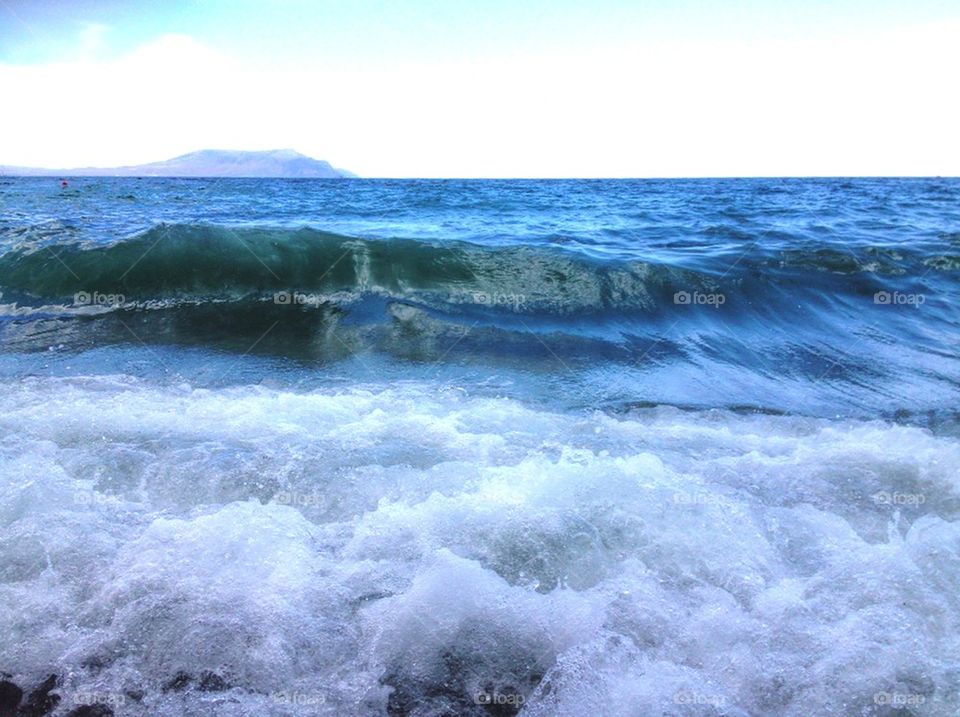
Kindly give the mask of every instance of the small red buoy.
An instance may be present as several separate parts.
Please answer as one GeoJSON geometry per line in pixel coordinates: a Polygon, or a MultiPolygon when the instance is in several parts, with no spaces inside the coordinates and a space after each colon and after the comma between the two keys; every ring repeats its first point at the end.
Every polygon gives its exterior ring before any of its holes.
{"type": "Polygon", "coordinates": [[[64,188],[68,186],[68,182],[66,180],[62,180],[64,181],[61,181],[61,187],[65,187],[64,188]]]}

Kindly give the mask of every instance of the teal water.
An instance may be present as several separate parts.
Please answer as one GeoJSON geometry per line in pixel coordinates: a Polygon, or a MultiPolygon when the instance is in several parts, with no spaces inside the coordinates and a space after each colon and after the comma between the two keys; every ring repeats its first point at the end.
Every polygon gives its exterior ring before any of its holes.
{"type": "Polygon", "coordinates": [[[481,374],[490,367],[529,379],[533,393],[546,377],[566,376],[568,402],[588,406],[645,402],[702,407],[746,406],[818,415],[899,416],[933,412],[945,421],[958,398],[957,273],[960,263],[959,183],[949,180],[460,181],[144,180],[87,178],[63,189],[50,179],[6,180],[0,234],[0,285],[3,291],[2,347],[19,357],[3,364],[13,375],[42,351],[45,365],[58,372],[64,358],[77,366],[105,346],[128,349],[92,357],[126,371],[145,346],[164,352],[176,347],[210,354],[214,362],[225,350],[279,362],[300,380],[313,381],[348,356],[365,355],[401,374],[433,363],[481,374]]]}

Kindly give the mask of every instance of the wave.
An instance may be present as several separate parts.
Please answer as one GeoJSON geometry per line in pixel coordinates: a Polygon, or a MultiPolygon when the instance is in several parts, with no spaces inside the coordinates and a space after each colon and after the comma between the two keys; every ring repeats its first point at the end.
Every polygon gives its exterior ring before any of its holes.
{"type": "Polygon", "coordinates": [[[0,257],[0,286],[27,296],[70,300],[79,294],[79,303],[110,304],[245,298],[275,292],[277,303],[321,303],[333,298],[373,294],[455,304],[477,304],[531,312],[566,313],[614,310],[649,310],[672,289],[704,290],[716,285],[710,278],[684,269],[638,262],[608,264],[568,252],[529,246],[495,249],[462,242],[439,244],[406,239],[371,240],[308,229],[295,230],[239,229],[201,225],[160,225],[127,240],[104,246],[91,246],[78,243],[10,251],[0,257]]]}
{"type": "Polygon", "coordinates": [[[956,332],[955,283],[946,264],[940,270],[916,249],[842,251],[833,247],[792,248],[787,252],[749,246],[739,255],[704,254],[696,261],[604,259],[558,245],[485,246],[471,243],[365,239],[308,229],[240,228],[179,224],[159,226],[108,246],[72,243],[19,247],[0,255],[0,346],[6,352],[41,354],[66,370],[88,351],[93,361],[109,360],[128,371],[123,354],[108,360],[99,352],[104,346],[165,351],[176,347],[304,364],[344,364],[360,356],[363,371],[370,356],[402,365],[447,366],[572,378],[580,388],[560,391],[582,405],[627,403],[639,396],[676,405],[753,405],[823,416],[841,409],[861,415],[951,406],[960,385],[956,351],[941,339],[956,332]]]}
{"type": "Polygon", "coordinates": [[[365,239],[310,229],[235,228],[192,224],[162,224],[124,240],[105,245],[76,242],[17,246],[0,256],[0,284],[6,297],[28,304],[61,302],[65,305],[111,307],[122,304],[151,308],[185,302],[231,301],[256,297],[294,304],[320,304],[372,294],[417,302],[436,308],[473,308],[560,316],[659,312],[686,303],[740,310],[778,299],[777,291],[815,288],[837,294],[869,295],[901,277],[914,262],[932,271],[954,269],[957,257],[919,257],[900,251],[869,249],[858,255],[846,250],[819,247],[772,254],[748,247],[742,254],[685,261],[636,261],[601,259],[559,245],[486,246],[461,242],[428,242],[409,239],[365,239]]]}

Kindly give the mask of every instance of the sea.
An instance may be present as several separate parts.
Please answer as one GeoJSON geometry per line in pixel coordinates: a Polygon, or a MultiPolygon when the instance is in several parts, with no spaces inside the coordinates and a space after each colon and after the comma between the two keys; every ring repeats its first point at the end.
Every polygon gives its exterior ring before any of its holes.
{"type": "Polygon", "coordinates": [[[955,717],[960,712],[960,179],[466,180],[72,178],[0,177],[0,706],[32,715],[278,716],[955,717]]]}

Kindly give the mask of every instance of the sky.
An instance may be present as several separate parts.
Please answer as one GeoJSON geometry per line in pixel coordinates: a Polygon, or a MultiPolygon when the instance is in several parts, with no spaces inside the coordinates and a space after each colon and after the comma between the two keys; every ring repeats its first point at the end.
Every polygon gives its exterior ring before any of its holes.
{"type": "Polygon", "coordinates": [[[163,160],[202,148],[257,149],[291,148],[367,177],[611,177],[960,175],[960,92],[960,3],[956,0],[525,0],[340,0],[118,2],[111,0],[0,0],[0,164],[51,167],[113,166],[163,160]]]}

